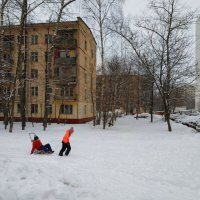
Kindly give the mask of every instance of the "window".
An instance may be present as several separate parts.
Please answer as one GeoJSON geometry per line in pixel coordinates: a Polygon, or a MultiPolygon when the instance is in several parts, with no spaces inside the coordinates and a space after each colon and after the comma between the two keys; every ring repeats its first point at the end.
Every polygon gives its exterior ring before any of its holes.
{"type": "Polygon", "coordinates": [[[3,57],[4,60],[8,60],[10,56],[8,54],[4,54],[3,57]]]}
{"type": "Polygon", "coordinates": [[[71,87],[67,87],[69,88],[61,88],[61,96],[68,96],[73,97],[73,88],[71,87]]]}
{"type": "MultiPolygon", "coordinates": [[[[22,36],[21,39],[21,43],[23,46],[26,42],[27,44],[27,41],[28,37],[26,36],[22,36]]],[[[20,43],[20,36],[18,36],[18,43],[20,43]]]]}
{"type": "Polygon", "coordinates": [[[38,44],[38,35],[32,35],[31,38],[31,44],[33,45],[38,44]]]}
{"type": "Polygon", "coordinates": [[[92,48],[91,50],[91,57],[93,58],[94,55],[93,50],[92,48]]]}
{"type": "Polygon", "coordinates": [[[31,113],[38,113],[38,104],[31,104],[31,113]]]}
{"type": "Polygon", "coordinates": [[[70,34],[69,35],[69,39],[73,39],[73,33],[72,33],[70,34]]]}
{"type": "Polygon", "coordinates": [[[61,96],[63,96],[63,98],[66,94],[65,88],[61,88],[61,96]]]}
{"type": "Polygon", "coordinates": [[[5,42],[14,42],[14,35],[4,35],[3,40],[5,42]]]}
{"type": "Polygon", "coordinates": [[[51,60],[51,53],[49,52],[45,52],[45,62],[50,62],[51,60]]]}
{"type": "Polygon", "coordinates": [[[8,96],[10,96],[10,88],[8,87],[6,87],[4,91],[5,91],[5,95],[8,96]]]}
{"type": "Polygon", "coordinates": [[[51,44],[52,42],[52,35],[45,35],[45,44],[51,44]]]}
{"type": "Polygon", "coordinates": [[[37,79],[38,77],[38,70],[36,69],[31,69],[31,78],[33,79],[37,79]]]}
{"type": "Polygon", "coordinates": [[[87,57],[85,57],[85,68],[87,65],[87,57]]]}
{"type": "Polygon", "coordinates": [[[36,62],[38,62],[38,52],[31,52],[31,61],[36,62]]]}
{"type": "Polygon", "coordinates": [[[32,96],[38,96],[38,87],[31,87],[32,96]]]}
{"type": "Polygon", "coordinates": [[[87,90],[85,88],[85,101],[87,97],[87,90]]]}
{"type": "Polygon", "coordinates": [[[6,77],[7,79],[11,80],[13,77],[12,73],[8,72],[7,74],[6,72],[6,77]]]}
{"type": "Polygon", "coordinates": [[[66,58],[66,52],[64,51],[60,51],[60,58],[66,58]]]}
{"type": "Polygon", "coordinates": [[[85,104],[84,109],[84,114],[88,113],[87,112],[87,106],[85,104]]]}
{"type": "Polygon", "coordinates": [[[60,50],[59,53],[60,57],[59,55],[60,58],[66,58],[70,56],[68,56],[69,52],[65,50],[60,50]]]}
{"type": "Polygon", "coordinates": [[[84,76],[85,80],[85,83],[87,83],[87,74],[85,72],[84,76]]]}
{"type": "Polygon", "coordinates": [[[85,50],[87,50],[87,41],[85,39],[85,50]]]}
{"type": "Polygon", "coordinates": [[[47,88],[47,94],[52,94],[52,90],[53,92],[52,88],[48,87],[47,88]]]}
{"type": "Polygon", "coordinates": [[[68,91],[69,91],[69,95],[68,96],[72,97],[74,95],[73,92],[73,88],[71,86],[68,91]]]}
{"type": "Polygon", "coordinates": [[[20,88],[17,88],[17,95],[20,95],[21,93],[21,92],[20,88]]]}
{"type": "Polygon", "coordinates": [[[57,68],[55,68],[55,77],[58,78],[60,77],[60,70],[57,66],[57,68]]]}
{"type": "Polygon", "coordinates": [[[2,113],[4,109],[3,108],[2,103],[0,103],[0,113],[2,113]]]}
{"type": "Polygon", "coordinates": [[[17,113],[20,113],[21,112],[21,108],[20,104],[17,104],[17,113]]]}
{"type": "Polygon", "coordinates": [[[73,112],[73,106],[71,105],[63,105],[65,104],[61,105],[61,114],[72,114],[73,112]]]}

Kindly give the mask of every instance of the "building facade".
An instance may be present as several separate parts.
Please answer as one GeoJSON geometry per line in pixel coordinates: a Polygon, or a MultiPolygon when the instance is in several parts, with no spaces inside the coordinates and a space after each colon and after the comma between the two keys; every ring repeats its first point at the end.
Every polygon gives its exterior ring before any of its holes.
{"type": "Polygon", "coordinates": [[[195,108],[195,87],[192,85],[184,85],[177,88],[175,88],[171,95],[171,102],[170,100],[171,107],[171,111],[188,110],[194,110],[195,108]]]}
{"type": "MultiPolygon", "coordinates": [[[[107,110],[111,111],[113,110],[113,106],[115,106],[114,110],[115,109],[120,109],[124,111],[125,113],[130,114],[137,113],[148,112],[150,111],[151,97],[151,84],[145,76],[131,75],[124,75],[118,76],[118,77],[117,81],[116,78],[111,75],[105,75],[104,77],[105,91],[106,95],[106,99],[104,100],[107,110]]],[[[96,98],[97,110],[100,110],[101,90],[101,83],[102,77],[101,75],[97,75],[97,93],[96,98]]]]}
{"type": "MultiPolygon", "coordinates": [[[[47,91],[48,101],[48,119],[52,122],[79,123],[83,123],[92,120],[95,114],[94,114],[96,86],[96,42],[90,29],[81,18],[77,18],[77,21],[70,21],[58,23],[50,23],[28,24],[26,28],[26,33],[24,37],[21,51],[22,67],[26,76],[26,117],[28,121],[43,121],[45,109],[45,91],[47,91]],[[46,77],[48,73],[48,85],[46,77]]],[[[3,40],[3,52],[2,56],[4,61],[4,69],[7,68],[6,77],[11,79],[15,77],[18,58],[18,45],[19,26],[11,26],[9,27],[3,27],[4,31],[3,40]]],[[[20,99],[19,97],[20,83],[16,87],[16,94],[14,110],[15,120],[20,120],[20,99]]],[[[10,95],[13,89],[11,84],[3,87],[10,95]]],[[[3,119],[3,107],[0,114],[1,119],[3,119]]]]}

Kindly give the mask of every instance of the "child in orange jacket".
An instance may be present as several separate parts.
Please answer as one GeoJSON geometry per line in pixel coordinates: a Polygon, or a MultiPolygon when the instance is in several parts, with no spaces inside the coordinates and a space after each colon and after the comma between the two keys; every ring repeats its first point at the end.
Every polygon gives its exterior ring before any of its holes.
{"type": "Polygon", "coordinates": [[[71,135],[74,131],[73,127],[69,128],[71,129],[66,130],[66,132],[62,140],[62,147],[60,151],[59,156],[63,156],[64,151],[65,153],[65,155],[68,156],[70,151],[71,151],[71,146],[69,140],[69,139],[71,135]],[[66,153],[65,151],[66,149],[66,153]]]}

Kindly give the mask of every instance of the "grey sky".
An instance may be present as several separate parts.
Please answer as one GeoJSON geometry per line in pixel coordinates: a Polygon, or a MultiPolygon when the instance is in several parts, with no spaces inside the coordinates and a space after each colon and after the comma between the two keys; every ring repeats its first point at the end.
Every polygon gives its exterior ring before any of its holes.
{"type": "MultiPolygon", "coordinates": [[[[126,0],[125,3],[124,7],[124,11],[126,16],[128,15],[133,16],[138,15],[142,15],[143,11],[147,8],[148,2],[151,0],[126,0]]],[[[188,8],[195,9],[199,9],[199,14],[200,12],[200,0],[179,0],[180,3],[186,6],[188,6],[188,8]]],[[[195,39],[195,23],[194,23],[191,28],[191,34],[195,39]]]]}
{"type": "MultiPolygon", "coordinates": [[[[124,8],[125,12],[131,15],[140,15],[145,8],[149,1],[150,0],[126,0],[126,2],[124,8]]],[[[200,10],[200,0],[179,0],[180,2],[181,3],[187,6],[189,6],[193,9],[199,8],[200,10]]]]}
{"type": "MultiPolygon", "coordinates": [[[[140,15],[142,14],[147,5],[150,0],[125,0],[124,9],[125,15],[132,15],[130,16],[140,15]]],[[[80,15],[81,8],[81,4],[83,0],[77,0],[69,6],[71,13],[70,12],[70,17],[74,17],[72,18],[76,19],[76,17],[80,15]],[[72,12],[74,15],[72,16],[72,12]]],[[[200,11],[200,0],[178,0],[185,5],[187,5],[191,7],[192,9],[199,8],[200,11]]],[[[43,21],[45,20],[43,19],[49,19],[49,13],[51,13],[51,11],[49,10],[55,11],[55,7],[53,8],[49,8],[48,12],[46,13],[40,12],[40,10],[39,9],[40,20],[43,21]]]]}

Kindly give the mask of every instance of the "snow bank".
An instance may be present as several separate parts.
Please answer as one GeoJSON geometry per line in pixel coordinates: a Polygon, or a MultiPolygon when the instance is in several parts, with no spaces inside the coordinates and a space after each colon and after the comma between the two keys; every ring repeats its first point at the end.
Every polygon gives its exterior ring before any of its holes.
{"type": "Polygon", "coordinates": [[[55,124],[48,127],[46,132],[42,131],[42,124],[36,124],[32,128],[30,123],[24,132],[20,130],[20,124],[15,124],[15,132],[9,133],[3,129],[3,124],[0,128],[0,200],[38,200],[42,199],[55,200],[130,200],[195,200],[200,198],[200,134],[196,134],[195,130],[187,127],[180,124],[172,123],[173,133],[168,133],[166,124],[159,118],[156,118],[152,125],[149,118],[136,120],[132,115],[128,117],[120,118],[114,127],[110,127],[105,130],[98,126],[94,127],[90,124],[78,125],[74,125],[75,131],[71,138],[72,151],[68,157],[59,157],[58,154],[61,147],[61,139],[66,129],[72,125],[61,125],[55,124]],[[55,151],[54,155],[30,155],[31,144],[28,132],[36,132],[44,144],[49,142],[55,151]]]}

